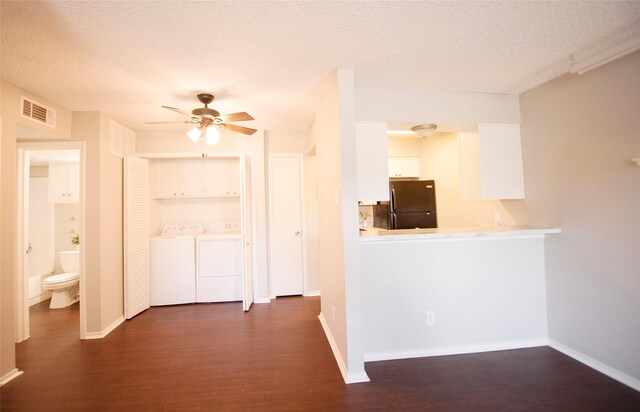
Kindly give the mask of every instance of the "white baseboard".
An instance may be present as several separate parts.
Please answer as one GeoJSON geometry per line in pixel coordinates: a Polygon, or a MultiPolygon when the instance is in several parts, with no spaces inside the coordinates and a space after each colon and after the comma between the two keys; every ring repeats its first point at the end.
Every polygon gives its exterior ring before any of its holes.
{"type": "Polygon", "coordinates": [[[23,371],[21,371],[17,369],[17,367],[0,378],[0,387],[6,384],[14,379],[19,376],[23,374],[23,371]]]}
{"type": "Polygon", "coordinates": [[[126,317],[122,316],[121,317],[117,319],[111,324],[101,331],[99,332],[87,332],[84,339],[101,339],[105,337],[111,332],[124,322],[125,318],[126,317]]]}
{"type": "Polygon", "coordinates": [[[393,351],[364,353],[365,362],[370,362],[413,358],[439,356],[474,353],[527,348],[532,347],[547,346],[549,341],[545,338],[540,339],[517,341],[495,342],[484,344],[477,344],[430,348],[393,351]]]}
{"type": "Polygon", "coordinates": [[[303,294],[303,296],[308,297],[317,296],[321,296],[321,292],[318,290],[316,291],[309,291],[303,294]]]}
{"type": "Polygon", "coordinates": [[[338,365],[339,369],[346,384],[369,382],[370,380],[366,372],[353,373],[349,373],[349,372],[345,363],[341,356],[336,343],[322,313],[317,316],[322,326],[335,358],[338,365]]]}
{"type": "Polygon", "coordinates": [[[549,346],[554,349],[600,372],[619,382],[624,384],[640,392],[640,380],[633,377],[592,358],[554,340],[549,339],[549,346]]]}
{"type": "Polygon", "coordinates": [[[48,291],[47,290],[44,294],[31,298],[28,301],[28,305],[31,306],[44,301],[50,299],[52,295],[52,292],[48,291]]]}
{"type": "Polygon", "coordinates": [[[264,304],[271,303],[271,299],[267,297],[268,298],[254,298],[254,302],[252,303],[259,304],[264,304]]]}

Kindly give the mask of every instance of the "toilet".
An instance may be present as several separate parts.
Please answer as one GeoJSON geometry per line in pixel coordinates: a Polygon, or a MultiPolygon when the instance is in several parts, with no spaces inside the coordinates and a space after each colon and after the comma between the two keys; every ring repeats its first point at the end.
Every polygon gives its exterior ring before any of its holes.
{"type": "Polygon", "coordinates": [[[79,300],[79,251],[59,251],[60,263],[64,273],[53,275],[48,277],[43,280],[43,289],[48,290],[52,292],[52,296],[50,304],[50,309],[63,308],[71,305],[79,300]]]}

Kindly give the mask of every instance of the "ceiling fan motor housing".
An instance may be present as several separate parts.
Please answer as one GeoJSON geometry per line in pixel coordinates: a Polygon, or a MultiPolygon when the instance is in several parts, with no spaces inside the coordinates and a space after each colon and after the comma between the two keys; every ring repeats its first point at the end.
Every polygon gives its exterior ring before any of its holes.
{"type": "Polygon", "coordinates": [[[192,114],[195,116],[206,117],[210,117],[212,118],[220,116],[220,113],[216,110],[205,107],[206,108],[199,108],[192,110],[192,114]]]}
{"type": "Polygon", "coordinates": [[[220,116],[219,112],[213,109],[208,108],[208,104],[210,104],[214,99],[214,95],[207,93],[201,93],[197,95],[198,100],[206,106],[203,108],[198,108],[191,111],[194,116],[207,117],[212,117],[212,118],[220,116]]]}

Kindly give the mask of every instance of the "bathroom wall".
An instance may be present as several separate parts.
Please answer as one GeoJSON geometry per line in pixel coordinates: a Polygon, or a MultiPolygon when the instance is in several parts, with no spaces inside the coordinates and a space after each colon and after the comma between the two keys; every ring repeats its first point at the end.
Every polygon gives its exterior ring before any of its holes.
{"type": "Polygon", "coordinates": [[[79,204],[56,204],[54,210],[54,221],[55,233],[54,240],[55,244],[54,248],[55,252],[55,273],[62,273],[63,271],[60,265],[59,251],[76,250],[76,246],[71,243],[71,239],[75,234],[79,233],[79,204]]]}

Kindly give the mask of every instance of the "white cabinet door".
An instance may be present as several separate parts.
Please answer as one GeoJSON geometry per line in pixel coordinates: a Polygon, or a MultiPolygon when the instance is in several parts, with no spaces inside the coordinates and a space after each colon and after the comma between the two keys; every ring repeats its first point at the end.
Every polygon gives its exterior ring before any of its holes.
{"type": "Polygon", "coordinates": [[[242,192],[241,187],[242,187],[240,170],[241,170],[239,159],[230,158],[225,159],[225,167],[227,172],[225,182],[226,182],[225,191],[227,196],[240,196],[242,192]]]}
{"type": "Polygon", "coordinates": [[[386,122],[356,122],[357,177],[358,197],[358,201],[389,201],[388,169],[387,150],[386,122]]]}
{"type": "Polygon", "coordinates": [[[199,197],[203,196],[203,162],[200,158],[196,160],[184,160],[180,161],[180,197],[199,197]]]}
{"type": "Polygon", "coordinates": [[[181,190],[180,183],[181,180],[180,175],[181,172],[180,167],[180,162],[176,160],[159,160],[155,162],[155,198],[171,198],[180,197],[181,190]]]}
{"type": "Polygon", "coordinates": [[[226,187],[225,186],[225,167],[224,163],[215,158],[213,159],[207,159],[204,161],[203,172],[203,195],[209,197],[216,197],[225,196],[226,187]]]}
{"type": "Polygon", "coordinates": [[[240,155],[238,166],[241,180],[242,193],[240,197],[241,202],[241,216],[243,263],[243,311],[249,311],[254,301],[254,295],[253,282],[254,278],[253,261],[253,207],[252,195],[253,191],[251,175],[251,165],[249,157],[245,155],[240,155]]]}
{"type": "Polygon", "coordinates": [[[79,193],[80,181],[79,164],[67,165],[67,194],[68,192],[67,201],[70,203],[79,203],[79,193]]]}
{"type": "Polygon", "coordinates": [[[420,158],[416,157],[388,157],[388,177],[393,178],[420,178],[420,158]]]}
{"type": "Polygon", "coordinates": [[[241,183],[239,157],[219,158],[170,160],[161,160],[155,161],[155,198],[188,198],[211,197],[239,197],[241,193],[241,183]]]}
{"type": "Polygon", "coordinates": [[[239,158],[236,157],[232,158],[210,158],[205,160],[204,167],[204,195],[210,197],[240,196],[241,192],[241,186],[239,158]]]}
{"type": "Polygon", "coordinates": [[[75,163],[71,164],[49,164],[49,190],[48,192],[49,202],[54,203],[79,203],[79,165],[75,163]]]}
{"type": "Polygon", "coordinates": [[[54,203],[66,203],[67,196],[67,174],[65,166],[63,165],[50,164],[48,172],[48,194],[49,202],[54,203]]]}
{"type": "Polygon", "coordinates": [[[148,160],[127,156],[124,160],[124,208],[123,212],[124,222],[124,305],[125,317],[129,319],[148,308],[150,304],[149,259],[149,242],[148,235],[149,231],[148,190],[149,183],[148,176],[148,160]]]}
{"type": "Polygon", "coordinates": [[[461,198],[466,199],[524,199],[524,184],[519,124],[479,124],[479,134],[469,133],[459,133],[461,180],[461,198]]]}

